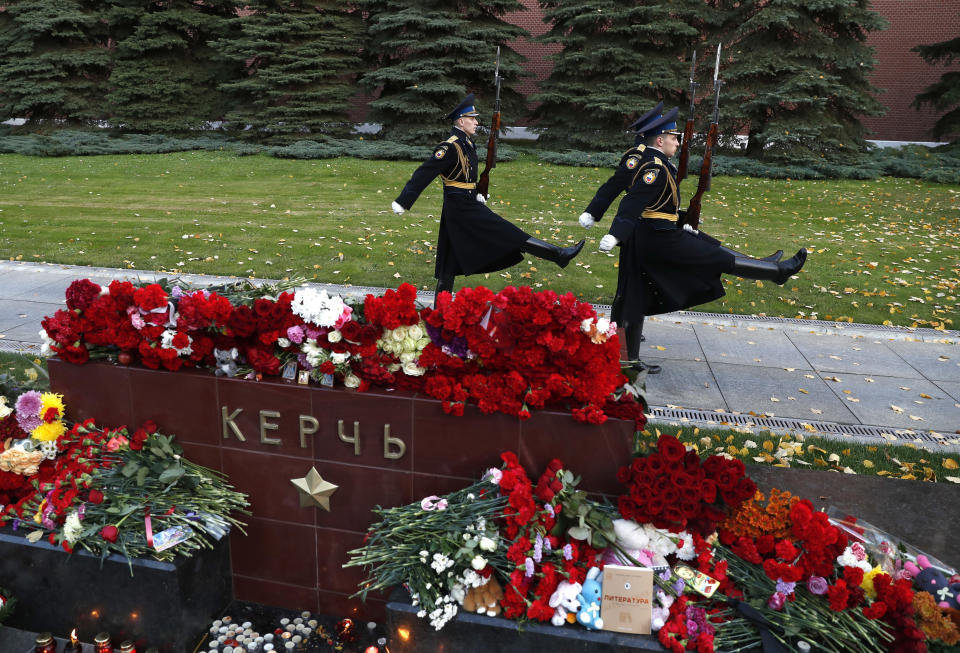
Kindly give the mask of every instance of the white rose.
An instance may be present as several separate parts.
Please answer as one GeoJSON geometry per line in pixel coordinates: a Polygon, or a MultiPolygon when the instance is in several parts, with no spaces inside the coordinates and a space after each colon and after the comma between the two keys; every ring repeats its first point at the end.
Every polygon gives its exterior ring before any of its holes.
{"type": "Polygon", "coordinates": [[[408,328],[406,337],[410,339],[418,340],[424,336],[424,332],[422,327],[418,323],[417,325],[413,325],[408,328]]]}
{"type": "Polygon", "coordinates": [[[482,536],[480,540],[479,545],[480,549],[484,551],[493,552],[496,548],[496,542],[492,539],[486,536],[482,536]]]}
{"type": "Polygon", "coordinates": [[[487,560],[481,556],[477,554],[471,562],[471,566],[478,571],[482,570],[487,564],[487,560]]]}
{"type": "Polygon", "coordinates": [[[403,350],[409,352],[417,352],[417,339],[411,338],[409,337],[404,339],[403,344],[403,350]]]}
{"type": "Polygon", "coordinates": [[[361,381],[359,377],[349,372],[344,379],[344,383],[345,387],[350,388],[355,388],[359,387],[361,381]]]}
{"type": "Polygon", "coordinates": [[[327,333],[328,342],[333,343],[340,342],[342,339],[342,335],[339,330],[335,330],[327,333]]]}
{"type": "Polygon", "coordinates": [[[406,332],[405,327],[401,326],[391,331],[390,338],[396,342],[402,342],[406,336],[406,332]]]}
{"type": "Polygon", "coordinates": [[[404,364],[412,362],[415,362],[418,357],[418,353],[406,351],[399,354],[400,363],[404,364]]]}
{"type": "Polygon", "coordinates": [[[417,342],[417,351],[421,351],[431,342],[430,338],[425,336],[420,338],[417,342]]]}
{"type": "Polygon", "coordinates": [[[331,354],[330,359],[335,365],[344,364],[349,358],[349,353],[337,353],[335,352],[331,354]]]}
{"type": "Polygon", "coordinates": [[[415,362],[412,362],[403,364],[402,368],[404,373],[409,376],[419,376],[423,375],[425,371],[424,368],[419,367],[415,362]]]}
{"type": "Polygon", "coordinates": [[[278,346],[281,348],[286,348],[290,346],[291,345],[291,341],[286,338],[279,338],[277,342],[278,346]]]}
{"type": "Polygon", "coordinates": [[[401,365],[396,363],[388,364],[386,368],[388,372],[392,373],[397,371],[401,369],[401,365]]]}

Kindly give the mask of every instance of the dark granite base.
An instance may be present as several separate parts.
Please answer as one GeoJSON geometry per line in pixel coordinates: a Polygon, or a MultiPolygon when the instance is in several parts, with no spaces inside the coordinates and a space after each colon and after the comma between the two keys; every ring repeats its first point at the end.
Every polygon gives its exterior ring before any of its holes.
{"type": "Polygon", "coordinates": [[[592,653],[644,651],[664,651],[654,636],[628,635],[605,631],[590,631],[577,625],[557,627],[550,624],[527,624],[520,626],[516,621],[461,612],[438,632],[427,621],[416,616],[418,608],[411,605],[408,593],[398,588],[391,595],[387,605],[387,629],[391,633],[390,646],[391,653],[434,651],[456,651],[460,653],[528,653],[532,651],[548,651],[552,653],[592,653]],[[401,628],[410,634],[406,639],[397,635],[401,628]]]}
{"type": "Polygon", "coordinates": [[[113,555],[103,561],[84,551],[76,551],[70,555],[44,541],[33,543],[26,540],[22,531],[16,534],[5,528],[0,534],[0,577],[18,601],[14,615],[7,622],[8,626],[32,632],[50,632],[57,637],[67,637],[73,628],[77,628],[80,639],[90,641],[97,632],[110,632],[116,645],[125,638],[135,641],[139,647],[154,646],[171,653],[193,650],[202,632],[232,599],[229,543],[225,539],[213,548],[170,563],[136,559],[132,561],[133,573],[125,558],[113,555]]]}
{"type": "MultiPolygon", "coordinates": [[[[34,643],[38,633],[7,626],[0,626],[0,650],[4,653],[35,653],[34,643]]],[[[94,649],[93,644],[80,642],[81,653],[94,653],[94,649]]],[[[56,650],[61,651],[66,645],[69,639],[56,638],[57,642],[56,650]]]]}
{"type": "Polygon", "coordinates": [[[956,568],[960,568],[960,540],[953,534],[951,526],[960,523],[960,487],[949,483],[935,483],[846,474],[832,472],[750,465],[746,472],[762,492],[767,493],[772,488],[788,491],[801,498],[810,500],[817,509],[826,509],[832,506],[891,534],[956,568]]]}

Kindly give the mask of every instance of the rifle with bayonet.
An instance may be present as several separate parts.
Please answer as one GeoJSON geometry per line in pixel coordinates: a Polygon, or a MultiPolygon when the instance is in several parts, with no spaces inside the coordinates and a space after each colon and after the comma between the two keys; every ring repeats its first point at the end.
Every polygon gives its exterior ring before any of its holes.
{"type": "Polygon", "coordinates": [[[707,136],[704,154],[698,181],[697,191],[691,199],[681,224],[688,224],[694,229],[698,229],[701,209],[701,200],[704,193],[710,190],[710,184],[712,173],[712,163],[713,149],[718,139],[719,99],[722,81],[718,79],[721,47],[718,43],[714,77],[714,108],[712,120],[707,136]]]}
{"type": "Polygon", "coordinates": [[[697,84],[694,79],[696,60],[696,50],[693,50],[690,73],[690,88],[689,92],[690,98],[690,103],[688,115],[683,133],[681,149],[678,166],[677,182],[682,181],[687,175],[687,169],[689,154],[689,145],[692,138],[694,126],[695,104],[695,97],[697,84]]]}
{"type": "Polygon", "coordinates": [[[500,50],[498,46],[494,80],[496,92],[495,102],[487,148],[487,153],[484,168],[478,179],[476,190],[486,198],[489,199],[489,171],[496,166],[497,144],[501,123],[500,95],[502,78],[499,74],[500,58],[500,50]]]}

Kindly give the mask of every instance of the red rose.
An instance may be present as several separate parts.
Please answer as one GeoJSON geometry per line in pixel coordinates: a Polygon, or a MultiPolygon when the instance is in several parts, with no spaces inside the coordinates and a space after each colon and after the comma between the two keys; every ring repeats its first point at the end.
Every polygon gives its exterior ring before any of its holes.
{"type": "Polygon", "coordinates": [[[112,525],[109,525],[104,527],[101,531],[101,537],[105,540],[112,543],[116,542],[118,535],[118,530],[116,526],[112,525]]]}
{"type": "Polygon", "coordinates": [[[664,434],[659,437],[657,446],[659,452],[668,463],[675,463],[683,460],[686,454],[686,450],[684,446],[675,436],[664,434]]]}
{"type": "Polygon", "coordinates": [[[104,496],[102,492],[95,489],[91,489],[89,493],[88,499],[91,503],[96,504],[100,504],[104,501],[104,496]]]}
{"type": "Polygon", "coordinates": [[[320,369],[321,373],[328,374],[334,374],[336,370],[334,364],[330,361],[325,361],[321,364],[320,369]]]}

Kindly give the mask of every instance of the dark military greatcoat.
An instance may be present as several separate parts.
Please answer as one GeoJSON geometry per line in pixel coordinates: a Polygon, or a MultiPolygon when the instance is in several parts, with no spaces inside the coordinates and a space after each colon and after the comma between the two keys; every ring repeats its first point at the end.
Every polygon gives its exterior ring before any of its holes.
{"type": "Polygon", "coordinates": [[[612,319],[620,323],[636,321],[645,316],[689,308],[722,297],[724,293],[720,275],[732,268],[734,256],[720,248],[718,241],[703,233],[693,234],[678,227],[677,222],[680,199],[676,178],[677,170],[658,149],[640,146],[632,149],[624,155],[617,170],[608,182],[602,186],[587,211],[598,218],[624,187],[627,191],[608,232],[618,239],[621,248],[617,290],[613,305],[612,319]]]}
{"type": "Polygon", "coordinates": [[[395,202],[409,210],[423,190],[439,175],[443,182],[444,199],[438,238],[435,277],[439,279],[455,275],[465,275],[496,271],[512,266],[523,260],[521,246],[529,236],[523,231],[498,215],[477,200],[478,159],[474,143],[463,131],[455,127],[450,138],[437,146],[430,158],[415,171],[395,202]]]}

